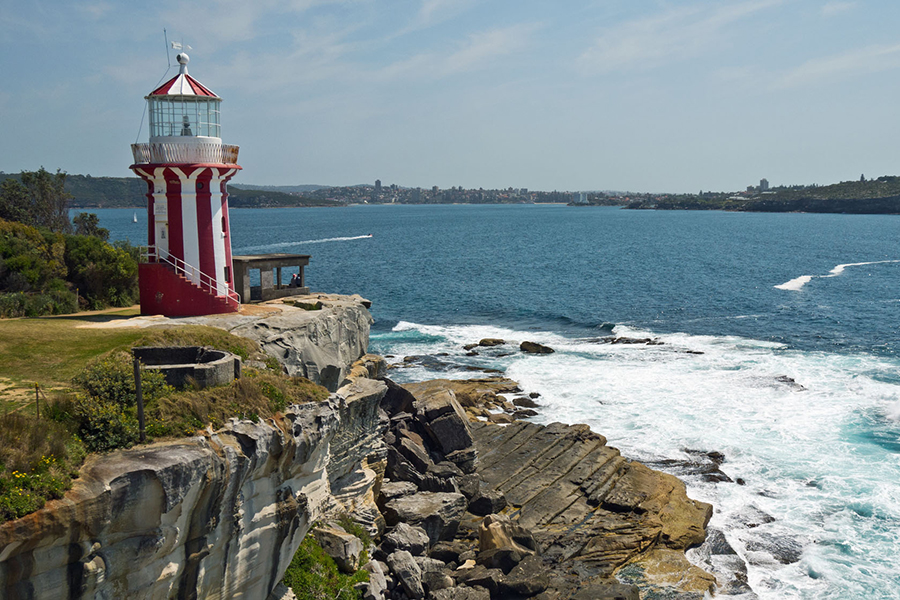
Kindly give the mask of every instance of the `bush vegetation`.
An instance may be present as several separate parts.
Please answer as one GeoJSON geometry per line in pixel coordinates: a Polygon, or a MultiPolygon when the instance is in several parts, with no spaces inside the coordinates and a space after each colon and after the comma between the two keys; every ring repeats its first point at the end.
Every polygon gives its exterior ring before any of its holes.
{"type": "Polygon", "coordinates": [[[72,313],[79,309],[79,297],[84,303],[84,308],[97,309],[112,306],[130,306],[137,299],[137,249],[126,242],[106,243],[109,231],[99,226],[99,220],[95,214],[81,213],[74,218],[76,235],[71,235],[72,225],[68,216],[68,203],[71,197],[65,189],[66,174],[59,172],[53,175],[42,168],[36,172],[23,172],[17,178],[6,178],[0,184],[0,318],[72,313]]]}
{"type": "Polygon", "coordinates": [[[84,459],[85,451],[80,439],[70,435],[62,425],[49,420],[40,420],[17,413],[11,413],[0,417],[0,518],[0,522],[21,517],[41,508],[47,500],[60,498],[71,485],[71,480],[84,459]]]}
{"type": "MultiPolygon", "coordinates": [[[[339,571],[333,559],[324,552],[312,535],[308,534],[299,547],[285,573],[282,583],[291,588],[299,600],[358,600],[363,597],[353,586],[358,583],[369,581],[369,577],[366,571],[360,570],[353,574],[344,574],[339,571]]],[[[368,559],[364,554],[360,563],[365,563],[368,559]]]]}

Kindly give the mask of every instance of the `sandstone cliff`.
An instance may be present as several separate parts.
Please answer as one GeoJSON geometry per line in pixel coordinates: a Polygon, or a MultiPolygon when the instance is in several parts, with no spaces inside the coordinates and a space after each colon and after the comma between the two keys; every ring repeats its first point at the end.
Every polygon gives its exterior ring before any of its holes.
{"type": "Polygon", "coordinates": [[[289,303],[275,302],[254,306],[238,314],[227,314],[177,319],[177,323],[196,323],[225,329],[236,335],[257,341],[264,351],[279,361],[287,374],[303,376],[333,391],[337,390],[348,374],[350,365],[366,352],[369,340],[369,329],[373,320],[368,311],[371,303],[357,295],[351,296],[314,294],[292,297],[289,303]]]}
{"type": "Polygon", "coordinates": [[[237,421],[216,432],[207,431],[193,438],[90,457],[71,491],[63,498],[24,518],[0,525],[0,597],[7,599],[38,599],[201,598],[206,599],[265,598],[279,581],[312,522],[328,513],[343,512],[375,515],[373,489],[383,470],[386,452],[382,436],[386,426],[378,407],[387,387],[375,380],[360,380],[343,388],[324,403],[291,406],[281,419],[258,423],[237,421]]]}

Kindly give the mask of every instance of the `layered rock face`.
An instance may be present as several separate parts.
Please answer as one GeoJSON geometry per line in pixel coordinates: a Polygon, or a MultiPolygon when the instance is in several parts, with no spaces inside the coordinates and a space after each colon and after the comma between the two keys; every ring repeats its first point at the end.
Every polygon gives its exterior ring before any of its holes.
{"type": "Polygon", "coordinates": [[[349,373],[350,365],[366,352],[369,340],[369,328],[373,321],[368,309],[372,304],[358,295],[350,296],[315,294],[290,298],[295,304],[277,302],[256,306],[250,312],[179,319],[179,322],[203,324],[225,329],[236,335],[257,341],[265,352],[277,359],[284,367],[287,374],[303,376],[333,391],[337,390],[349,373]]]}
{"type": "Polygon", "coordinates": [[[325,403],[291,406],[280,419],[257,423],[242,421],[185,441],[163,443],[89,458],[73,488],[62,500],[49,502],[44,509],[18,520],[0,525],[0,597],[7,599],[37,599],[200,598],[205,599],[266,598],[280,580],[313,520],[340,510],[375,521],[373,488],[380,480],[387,454],[382,437],[387,425],[378,407],[387,387],[381,382],[362,379],[347,385],[325,403]]]}

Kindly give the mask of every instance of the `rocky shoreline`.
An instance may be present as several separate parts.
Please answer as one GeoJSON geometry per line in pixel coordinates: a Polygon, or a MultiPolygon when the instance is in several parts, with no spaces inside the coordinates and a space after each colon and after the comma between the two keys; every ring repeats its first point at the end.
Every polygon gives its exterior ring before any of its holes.
{"type": "MultiPolygon", "coordinates": [[[[521,392],[515,382],[496,375],[465,381],[437,380],[400,386],[388,379],[385,359],[364,353],[370,319],[364,299],[320,296],[320,310],[279,309],[274,313],[207,322],[258,340],[291,374],[304,374],[337,390],[325,403],[292,406],[276,418],[256,423],[236,420],[218,431],[206,430],[194,438],[160,443],[90,457],[70,493],[29,516],[0,525],[0,596],[7,598],[289,598],[292,593],[277,586],[300,543],[310,530],[344,570],[367,569],[371,580],[359,588],[367,600],[529,598],[552,600],[668,598],[699,599],[716,589],[740,589],[740,582],[723,582],[687,561],[684,551],[704,543],[712,506],[688,498],[681,480],[625,458],[585,425],[537,425],[526,421],[541,398],[521,392]],[[346,514],[366,528],[376,541],[366,565],[358,564],[363,543],[336,524],[346,514]]],[[[703,546],[708,554],[730,559],[725,539],[703,546]]]]}
{"type": "MultiPolygon", "coordinates": [[[[497,394],[521,392],[513,381],[497,378],[461,381],[439,380],[399,386],[385,378],[388,389],[380,405],[391,421],[386,435],[387,465],[376,501],[388,527],[367,568],[374,577],[363,587],[367,599],[525,598],[556,599],[668,597],[701,599],[716,586],[715,577],[688,562],[683,551],[703,543],[712,506],[689,499],[680,480],[622,457],[604,438],[583,425],[541,425],[520,421],[504,425],[476,419],[505,401],[497,394]],[[626,564],[628,584],[615,578],[626,564]]],[[[378,365],[379,357],[367,356],[369,365],[378,365]]]]}

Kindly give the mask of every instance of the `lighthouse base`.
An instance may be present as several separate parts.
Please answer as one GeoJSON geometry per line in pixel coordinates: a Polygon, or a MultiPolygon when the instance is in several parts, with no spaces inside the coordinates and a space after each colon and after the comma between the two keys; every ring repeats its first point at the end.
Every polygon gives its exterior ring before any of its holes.
{"type": "Polygon", "coordinates": [[[172,317],[195,316],[238,312],[241,306],[223,296],[215,296],[175,272],[173,268],[163,263],[144,263],[139,265],[139,286],[141,313],[145,315],[160,315],[172,317]]]}

